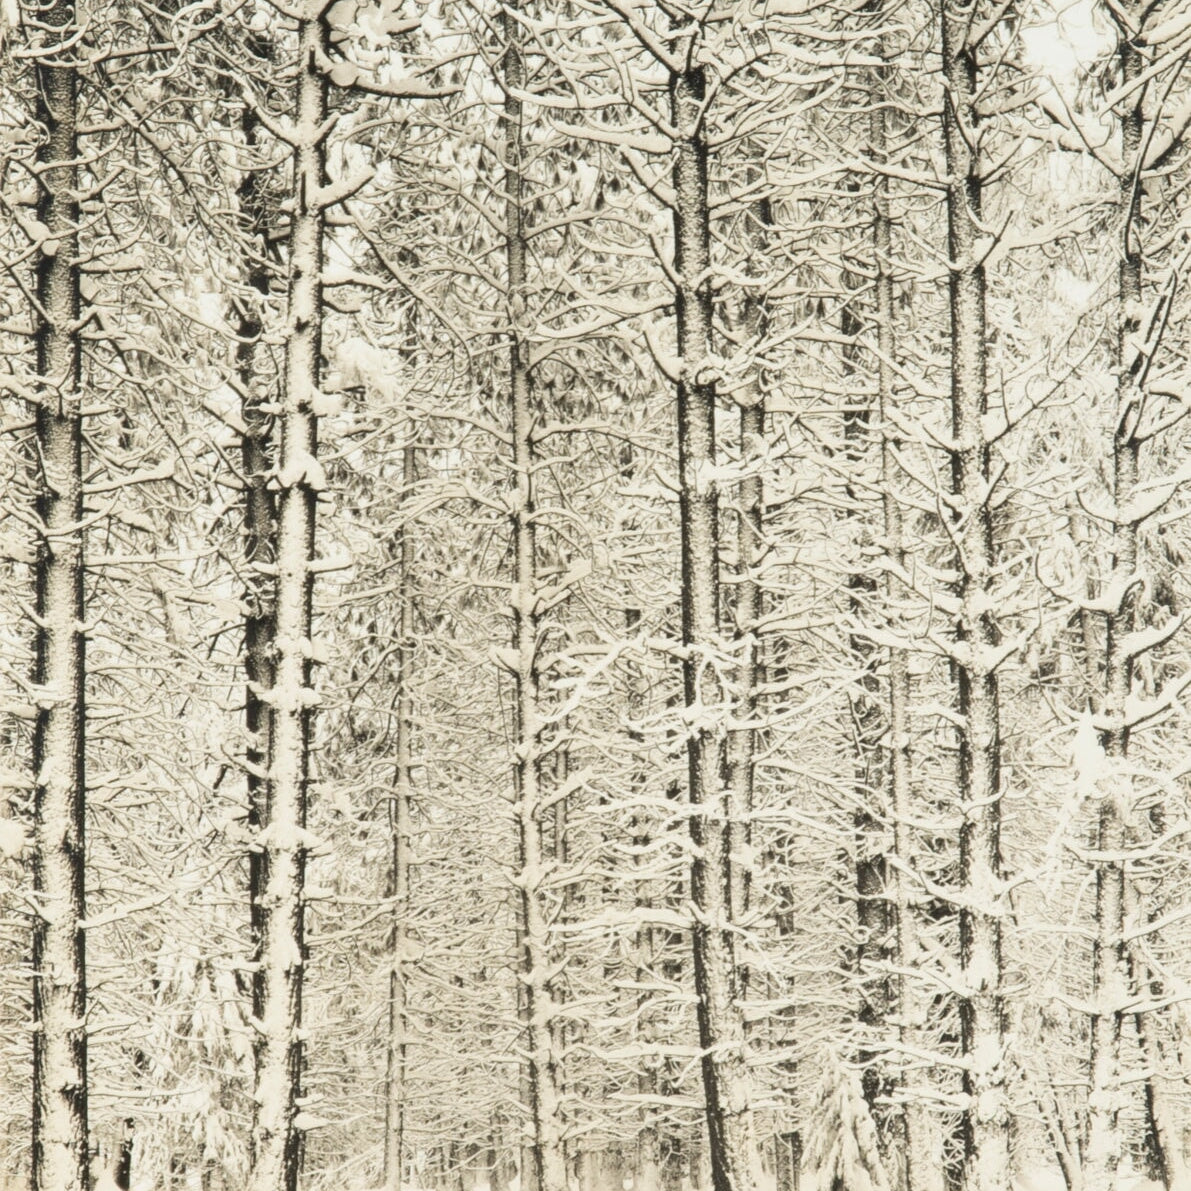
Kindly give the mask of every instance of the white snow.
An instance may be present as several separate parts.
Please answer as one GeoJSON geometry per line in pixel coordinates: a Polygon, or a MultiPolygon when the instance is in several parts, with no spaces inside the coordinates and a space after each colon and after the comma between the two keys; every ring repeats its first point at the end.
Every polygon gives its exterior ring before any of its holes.
{"type": "Polygon", "coordinates": [[[1106,773],[1107,759],[1090,712],[1085,712],[1080,718],[1072,745],[1072,763],[1075,771],[1077,788],[1081,797],[1091,797],[1095,792],[1097,783],[1106,773]]]}
{"type": "Polygon", "coordinates": [[[19,857],[26,845],[26,834],[22,825],[18,822],[9,818],[0,818],[0,853],[10,859],[15,859],[19,857]]]}

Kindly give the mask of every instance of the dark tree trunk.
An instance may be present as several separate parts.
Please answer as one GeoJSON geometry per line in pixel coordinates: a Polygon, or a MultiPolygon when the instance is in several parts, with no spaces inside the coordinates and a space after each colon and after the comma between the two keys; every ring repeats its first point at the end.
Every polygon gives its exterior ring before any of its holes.
{"type": "Polygon", "coordinates": [[[719,621],[719,532],[715,434],[716,391],[713,364],[708,157],[703,108],[707,86],[706,67],[694,63],[670,77],[670,116],[676,134],[673,170],[677,337],[682,369],[677,391],[680,488],[683,665],[685,704],[693,719],[688,727],[688,785],[692,831],[691,894],[694,909],[693,960],[713,1191],[748,1191],[754,1184],[749,1081],[732,920],[732,890],[726,750],[716,714],[726,712],[726,691],[720,675],[724,650],[719,621]]]}
{"type": "Polygon", "coordinates": [[[991,456],[983,422],[987,409],[987,324],[981,152],[978,51],[969,39],[976,35],[970,6],[947,3],[942,10],[942,65],[947,87],[942,116],[948,177],[947,201],[951,348],[951,514],[948,526],[955,548],[957,614],[953,661],[959,718],[959,799],[964,821],[960,830],[959,917],[962,990],[959,1000],[965,1103],[962,1119],[966,1186],[970,1191],[1007,1191],[1010,1175],[1006,1028],[1002,981],[1001,904],[1004,894],[1000,841],[1002,787],[999,683],[1000,639],[993,588],[996,548],[993,524],[991,456]]]}
{"type": "Polygon", "coordinates": [[[35,413],[33,485],[36,496],[36,629],[34,683],[46,696],[38,699],[33,742],[34,803],[33,884],[37,911],[33,918],[33,1054],[32,1191],[85,1191],[89,1186],[85,931],[85,678],[83,518],[83,439],[80,310],[77,101],[79,83],[70,45],[77,30],[75,9],[70,0],[58,0],[36,14],[45,39],[34,58],[38,119],[45,132],[37,151],[40,179],[38,219],[47,230],[36,265],[36,300],[33,316],[38,384],[35,413]]]}
{"type": "Polygon", "coordinates": [[[543,789],[547,743],[541,709],[536,492],[535,405],[530,363],[528,250],[524,169],[525,139],[521,93],[526,85],[524,31],[516,11],[509,10],[502,23],[505,38],[501,82],[505,95],[503,114],[505,261],[507,275],[509,398],[515,491],[511,520],[514,575],[512,652],[515,691],[514,730],[517,752],[513,775],[517,849],[521,980],[519,986],[526,1055],[523,1089],[531,1124],[530,1143],[523,1149],[522,1186],[538,1191],[566,1191],[568,1183],[561,1110],[559,1057],[550,973],[552,962],[549,899],[543,887],[548,848],[543,789]]]}
{"type": "Polygon", "coordinates": [[[306,954],[304,888],[308,840],[306,828],[313,714],[318,698],[312,686],[312,619],[316,502],[324,481],[319,463],[316,408],[321,354],[324,209],[320,192],[326,183],[325,138],[328,82],[321,64],[326,58],[327,24],[320,18],[299,21],[293,142],[293,202],[287,259],[287,301],[277,480],[274,610],[269,647],[273,662],[273,687],[258,693],[269,719],[259,879],[260,977],[250,1191],[297,1191],[302,1136],[295,1124],[303,1070],[302,993],[306,954]]]}

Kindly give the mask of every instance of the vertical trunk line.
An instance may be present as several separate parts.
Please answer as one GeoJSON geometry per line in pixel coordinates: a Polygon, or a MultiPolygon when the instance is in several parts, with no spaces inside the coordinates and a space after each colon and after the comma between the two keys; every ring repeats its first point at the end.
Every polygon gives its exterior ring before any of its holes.
{"type": "MultiPolygon", "coordinates": [[[[888,653],[888,717],[887,776],[894,855],[901,861],[887,874],[890,924],[899,972],[889,991],[891,1009],[897,1021],[897,1040],[905,1049],[924,1046],[919,1024],[925,1020],[926,1008],[909,972],[918,967],[919,943],[916,914],[905,869],[913,865],[915,841],[912,825],[915,817],[911,711],[913,697],[908,650],[892,645],[888,653]]],[[[893,431],[892,417],[897,407],[894,366],[896,352],[893,250],[889,176],[879,171],[874,178],[872,229],[875,271],[877,414],[882,434],[880,460],[885,550],[892,566],[882,583],[885,606],[894,608],[902,587],[895,575],[905,571],[906,559],[902,507],[897,496],[900,442],[893,431]]],[[[902,1186],[911,1191],[942,1191],[943,1181],[937,1134],[926,1106],[901,1096],[902,1186]]],[[[869,128],[873,157],[882,166],[889,159],[888,90],[891,68],[885,63],[875,69],[869,128]]],[[[895,1088],[904,1090],[905,1078],[900,1072],[890,1076],[895,1088]]],[[[884,44],[878,50],[884,60],[884,44]]]]}
{"type": "MultiPolygon", "coordinates": [[[[918,1024],[925,1018],[925,1007],[909,973],[918,965],[918,929],[904,868],[912,865],[916,842],[913,836],[913,761],[910,711],[912,704],[909,651],[894,645],[888,652],[888,786],[893,832],[893,852],[900,862],[887,877],[892,886],[890,891],[893,940],[899,973],[890,990],[899,1043],[904,1047],[922,1046],[918,1024]]],[[[900,584],[893,574],[904,572],[906,557],[902,510],[897,495],[899,442],[892,430],[892,414],[897,408],[892,365],[898,349],[893,320],[893,241],[888,176],[879,172],[873,183],[873,253],[875,264],[875,306],[877,310],[877,409],[881,427],[881,511],[884,519],[885,549],[893,571],[885,574],[884,595],[887,607],[895,606],[900,584]]],[[[903,1097],[902,1140],[903,1186],[914,1191],[941,1191],[943,1183],[940,1156],[927,1108],[903,1097]]],[[[882,164],[888,157],[888,132],[885,87],[890,70],[878,67],[869,124],[874,157],[882,164]]],[[[896,1074],[892,1083],[904,1087],[905,1074],[896,1074]]]]}
{"type": "Polygon", "coordinates": [[[275,615],[271,652],[274,662],[274,685],[260,696],[267,708],[269,748],[262,836],[261,983],[256,1072],[251,1191],[297,1191],[302,1133],[295,1125],[303,1067],[302,1016],[303,969],[306,961],[304,886],[308,838],[306,830],[313,711],[319,699],[312,685],[312,597],[317,493],[324,483],[317,459],[318,433],[314,405],[318,390],[321,332],[324,213],[319,192],[326,180],[327,80],[318,62],[326,57],[327,23],[321,18],[299,21],[294,150],[294,191],[288,254],[288,292],[277,495],[275,615]]]}
{"type": "Polygon", "coordinates": [[[968,41],[973,25],[970,6],[946,0],[942,15],[942,57],[946,86],[943,121],[948,177],[947,202],[951,328],[952,492],[955,510],[950,523],[958,571],[955,670],[961,726],[959,732],[959,793],[964,820],[960,832],[960,957],[963,986],[959,1004],[965,1105],[962,1117],[966,1182],[970,1191],[1006,1191],[1010,1174],[1000,904],[1003,892],[1000,834],[1002,788],[999,683],[993,658],[1000,639],[992,590],[995,544],[990,501],[990,448],[981,422],[986,411],[986,277],[984,264],[977,54],[968,41]]]}
{"type": "MultiPolygon", "coordinates": [[[[398,531],[395,551],[399,559],[398,677],[394,791],[390,807],[391,866],[390,895],[393,899],[390,944],[391,967],[386,1074],[386,1105],[383,1183],[386,1191],[400,1191],[403,1167],[408,1033],[407,958],[407,928],[411,904],[412,825],[411,816],[413,750],[412,746],[413,716],[412,676],[414,660],[415,607],[411,581],[415,562],[412,528],[404,518],[398,531]]],[[[410,501],[417,476],[417,459],[411,426],[411,440],[402,448],[403,500],[410,501]]]]}
{"type": "MultiPolygon", "coordinates": [[[[644,1060],[637,1069],[636,1090],[642,1100],[637,1122],[636,1158],[633,1176],[635,1191],[661,1191],[661,1134],[656,1099],[662,1090],[659,1075],[660,1058],[655,1051],[659,1040],[659,1016],[653,1006],[659,941],[644,915],[634,937],[634,976],[637,987],[635,996],[634,1039],[642,1048],[644,1060]]],[[[647,912],[654,904],[653,890],[645,872],[651,837],[650,815],[644,805],[649,780],[644,731],[634,724],[644,721],[648,708],[648,688],[643,671],[635,667],[628,676],[627,709],[631,724],[628,735],[633,751],[630,800],[633,807],[630,842],[633,865],[634,908],[647,912]]],[[[641,609],[631,606],[624,608],[625,639],[632,638],[641,628],[641,609]]],[[[622,475],[628,479],[632,454],[622,468],[622,475]]]]}
{"type": "Polygon", "coordinates": [[[57,0],[36,18],[44,37],[34,56],[37,119],[46,132],[36,154],[41,176],[36,215],[49,232],[36,263],[36,305],[33,311],[38,397],[35,413],[34,489],[37,524],[35,574],[36,634],[33,682],[45,695],[38,700],[33,741],[34,850],[33,883],[36,908],[32,930],[33,1021],[32,1191],[86,1191],[89,1186],[85,932],[85,689],[82,376],[78,220],[78,75],[69,47],[78,25],[72,0],[57,0]]]}
{"type": "MultiPolygon", "coordinates": [[[[757,460],[739,483],[736,528],[735,624],[736,672],[736,726],[727,733],[727,762],[729,797],[727,832],[731,922],[738,931],[746,925],[749,911],[752,871],[752,821],[755,799],[755,777],[761,673],[760,648],[757,636],[764,601],[758,573],[765,551],[763,536],[763,479],[759,460],[764,457],[766,406],[760,361],[752,360],[749,383],[738,397],[741,465],[748,470],[751,458],[757,460]]],[[[764,260],[773,219],[771,203],[766,198],[753,205],[745,216],[751,256],[764,260]]],[[[741,330],[755,354],[767,325],[764,296],[754,289],[744,295],[741,330]]],[[[749,973],[743,966],[739,972],[740,997],[748,997],[749,973]]]]}
{"type": "MultiPolygon", "coordinates": [[[[849,653],[861,667],[860,679],[848,698],[854,751],[854,889],[856,913],[855,947],[850,959],[859,989],[858,1022],[862,1028],[858,1057],[862,1067],[862,1089],[866,1106],[878,1121],[878,1101],[889,1092],[888,1082],[883,1072],[880,1033],[891,1009],[892,989],[884,965],[888,963],[891,916],[886,892],[888,871],[881,812],[873,806],[883,783],[880,741],[885,727],[881,704],[881,684],[878,676],[879,652],[863,631],[849,633],[849,653]]],[[[861,467],[870,447],[873,417],[872,400],[859,391],[848,399],[844,414],[844,457],[850,473],[861,467]]],[[[852,296],[841,312],[841,333],[852,341],[843,346],[845,376],[863,385],[860,362],[865,321],[855,307],[865,279],[848,271],[844,277],[852,296]]],[[[854,623],[862,626],[871,615],[869,606],[879,590],[877,581],[859,559],[847,582],[849,615],[854,623]]],[[[846,518],[861,523],[859,545],[872,542],[862,495],[849,477],[845,482],[846,518]]],[[[887,1138],[883,1120],[878,1132],[884,1148],[887,1138]]]]}
{"type": "Polygon", "coordinates": [[[518,843],[522,1008],[527,1044],[526,1090],[529,1094],[533,1191],[565,1191],[568,1181],[563,1142],[551,979],[552,958],[548,912],[543,899],[546,853],[542,815],[543,741],[538,644],[541,615],[537,599],[534,410],[529,337],[530,322],[523,161],[524,136],[522,91],[527,83],[523,33],[515,5],[502,18],[505,41],[501,82],[504,90],[504,134],[505,242],[509,328],[509,379],[515,497],[511,516],[514,577],[512,598],[515,695],[514,728],[517,754],[513,774],[518,843]]]}
{"type": "Polygon", "coordinates": [[[746,1191],[755,1183],[747,1061],[732,921],[729,833],[730,810],[725,745],[715,721],[726,705],[719,615],[718,494],[715,478],[715,381],[713,377],[712,308],[708,160],[703,111],[707,82],[705,65],[696,63],[689,34],[680,41],[688,64],[669,79],[671,120],[676,133],[673,170],[677,340],[682,366],[677,395],[680,490],[683,659],[692,843],[691,876],[693,960],[713,1191],[746,1191]]]}
{"type": "MultiPolygon", "coordinates": [[[[238,189],[241,219],[254,247],[245,278],[261,308],[245,305],[238,319],[236,360],[244,432],[241,437],[241,461],[244,488],[243,507],[244,534],[243,555],[246,579],[244,633],[245,700],[247,821],[251,839],[255,837],[264,824],[269,722],[268,710],[259,693],[274,686],[272,653],[274,598],[268,574],[275,562],[275,501],[268,484],[272,460],[272,415],[264,411],[269,395],[258,372],[258,354],[272,269],[267,254],[269,219],[259,170],[248,169],[238,189]]],[[[251,954],[251,1016],[263,1021],[261,958],[264,852],[253,847],[248,856],[251,954]]],[[[251,105],[245,105],[240,124],[249,150],[257,145],[261,125],[251,105]]]]}
{"type": "MultiPolygon", "coordinates": [[[[1095,935],[1093,943],[1092,1004],[1086,1176],[1088,1187],[1110,1186],[1117,1174],[1124,1137],[1120,1119],[1125,1097],[1121,1075],[1121,1042],[1125,1007],[1131,995],[1125,934],[1126,880],[1124,853],[1128,842],[1121,808],[1131,804],[1130,780],[1124,769],[1129,743],[1126,706],[1133,679],[1132,658],[1120,644],[1136,622],[1136,585],[1130,581],[1137,568],[1137,524],[1118,520],[1113,525],[1111,585],[1121,584],[1121,602],[1105,615],[1104,680],[1099,712],[1112,725],[1101,733],[1101,743],[1113,775],[1097,810],[1095,837],[1099,858],[1095,873],[1095,935]]],[[[1144,127],[1142,104],[1145,89],[1139,89],[1121,121],[1121,149],[1126,168],[1119,184],[1121,219],[1121,257],[1118,268],[1116,359],[1117,365],[1116,411],[1113,438],[1113,499],[1117,509],[1125,505],[1137,484],[1140,442],[1136,439],[1138,402],[1131,339],[1139,331],[1142,290],[1142,263],[1139,226],[1139,189],[1132,168],[1141,151],[1144,127]]],[[[1123,85],[1139,77],[1144,61],[1132,43],[1132,32],[1118,19],[1118,57],[1123,85]]]]}

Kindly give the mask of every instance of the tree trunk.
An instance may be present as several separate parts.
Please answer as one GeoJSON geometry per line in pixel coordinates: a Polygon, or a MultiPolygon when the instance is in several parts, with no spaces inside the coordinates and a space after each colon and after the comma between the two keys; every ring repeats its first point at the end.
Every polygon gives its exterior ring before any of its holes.
{"type": "MultiPolygon", "coordinates": [[[[1117,520],[1114,524],[1110,584],[1123,583],[1121,600],[1106,615],[1100,716],[1111,725],[1099,737],[1109,766],[1109,787],[1101,791],[1095,835],[1095,929],[1093,955],[1090,1078],[1085,1176],[1088,1187],[1113,1186],[1124,1142],[1121,1115],[1128,1097],[1121,1080],[1121,1037],[1125,1008],[1131,996],[1125,938],[1126,881],[1125,868],[1126,831],[1122,813],[1132,802],[1129,777],[1124,771],[1129,741],[1126,705],[1132,688],[1133,658],[1122,642],[1136,623],[1136,586],[1128,583],[1137,566],[1137,523],[1117,520]]],[[[1118,509],[1132,496],[1138,477],[1139,439],[1136,412],[1139,402],[1131,361],[1137,349],[1131,341],[1140,328],[1142,269],[1137,188],[1130,168],[1119,181],[1123,250],[1118,270],[1116,421],[1113,442],[1113,497],[1118,509]]],[[[1131,165],[1142,150],[1143,127],[1142,90],[1137,91],[1121,122],[1122,160],[1131,165]]],[[[1132,42],[1135,30],[1120,26],[1118,56],[1123,84],[1137,78],[1145,64],[1132,42]]]]}
{"type": "Polygon", "coordinates": [[[512,600],[515,698],[514,733],[517,748],[513,774],[520,912],[522,1018],[526,1041],[526,1086],[531,1132],[528,1157],[535,1191],[565,1191],[568,1181],[564,1149],[551,980],[552,954],[549,911],[544,893],[546,846],[542,786],[545,743],[541,711],[538,645],[540,619],[537,586],[534,408],[530,360],[527,258],[523,161],[523,118],[521,93],[527,82],[522,28],[515,9],[504,16],[505,52],[503,57],[505,246],[509,321],[509,392],[515,489],[511,519],[514,578],[512,600]]]}
{"type": "MultiPolygon", "coordinates": [[[[913,868],[916,849],[913,825],[916,815],[913,781],[910,656],[907,648],[892,646],[888,653],[888,733],[886,778],[893,835],[893,854],[901,862],[886,873],[895,964],[899,973],[888,992],[901,1046],[918,1050],[927,1044],[921,1035],[928,1009],[922,991],[908,974],[920,965],[918,925],[906,870],[913,868]]],[[[882,589],[888,609],[896,608],[901,586],[896,574],[905,572],[906,558],[902,510],[898,495],[900,443],[892,432],[892,417],[897,407],[894,364],[898,353],[894,319],[894,280],[892,231],[888,176],[877,172],[874,181],[873,236],[875,287],[877,412],[882,434],[881,473],[884,546],[890,565],[882,589]]],[[[907,1091],[904,1071],[893,1078],[902,1095],[901,1144],[902,1185],[909,1191],[943,1191],[944,1183],[939,1131],[927,1107],[907,1091]]],[[[871,151],[879,166],[888,156],[887,66],[874,71],[874,92],[869,121],[871,151]]]]}
{"type": "Polygon", "coordinates": [[[299,21],[296,108],[293,133],[294,186],[287,266],[288,280],[284,374],[281,401],[275,565],[274,684],[260,696],[268,709],[269,731],[262,847],[261,964],[261,1012],[258,1021],[251,1191],[296,1191],[300,1161],[300,1133],[295,1124],[302,1071],[302,983],[306,947],[304,933],[304,882],[308,840],[306,822],[313,708],[311,627],[316,500],[323,481],[317,458],[317,398],[321,349],[322,281],[324,210],[319,189],[325,185],[327,82],[319,61],[326,58],[326,24],[321,18],[299,21]]]}
{"type": "MultiPolygon", "coordinates": [[[[634,939],[636,996],[633,1032],[642,1052],[636,1078],[636,1091],[642,1099],[639,1113],[633,1181],[635,1191],[661,1191],[661,1144],[656,1099],[660,1091],[659,1069],[660,1061],[655,1051],[658,1040],[658,1015],[653,1006],[657,940],[652,926],[645,922],[637,928],[634,939]]],[[[647,910],[653,905],[654,897],[644,872],[651,835],[648,813],[642,805],[647,793],[648,773],[644,733],[636,726],[629,729],[629,738],[634,750],[631,783],[631,801],[635,808],[631,822],[631,849],[634,866],[634,902],[637,909],[647,910]]],[[[643,673],[635,669],[630,677],[627,695],[627,712],[631,723],[640,723],[647,713],[647,689],[643,673]]],[[[624,609],[625,638],[630,638],[640,629],[641,609],[629,606],[624,609]]],[[[626,461],[621,473],[627,479],[630,468],[626,461]]]]}
{"type": "Polygon", "coordinates": [[[132,1162],[135,1138],[135,1122],[133,1118],[127,1118],[124,1123],[113,1180],[118,1191],[130,1191],[132,1184],[132,1162]]]}
{"type": "MultiPolygon", "coordinates": [[[[1181,1071],[1177,1054],[1170,1053],[1162,1034],[1163,1027],[1169,1025],[1169,1010],[1137,1013],[1135,1020],[1139,1043],[1148,1074],[1145,1083],[1145,1105],[1148,1147],[1154,1170],[1149,1173],[1169,1191],[1191,1191],[1191,1174],[1184,1145],[1184,1114],[1181,1107],[1188,1081],[1181,1071]],[[1173,1096],[1166,1090],[1172,1082],[1177,1090],[1173,1096]]],[[[1152,973],[1140,947],[1132,947],[1129,959],[1129,969],[1133,980],[1157,1000],[1163,996],[1162,981],[1152,973]]],[[[1135,890],[1129,884],[1126,888],[1126,921],[1140,923],[1141,913],[1135,890]]]]}
{"type": "Polygon", "coordinates": [[[41,172],[37,216],[47,230],[36,265],[36,301],[33,312],[38,390],[35,413],[36,629],[34,684],[44,694],[38,699],[33,742],[34,812],[33,1022],[32,1191],[85,1191],[90,1185],[88,1162],[85,919],[85,615],[83,539],[83,448],[78,217],[77,75],[69,48],[57,53],[55,41],[69,46],[76,32],[76,14],[71,0],[58,0],[36,16],[45,39],[33,59],[37,96],[36,118],[45,131],[36,155],[41,172]]]}
{"type": "MultiPolygon", "coordinates": [[[[241,456],[244,532],[245,594],[244,642],[246,755],[244,764],[248,807],[247,820],[250,838],[255,839],[264,823],[270,722],[262,693],[273,688],[274,591],[269,577],[276,557],[276,506],[268,484],[272,465],[272,416],[266,409],[277,393],[271,391],[272,380],[261,375],[260,344],[272,270],[269,259],[270,215],[261,171],[248,164],[238,191],[242,230],[250,242],[245,280],[254,295],[241,307],[237,330],[236,366],[241,398],[241,456]]],[[[252,1018],[263,1020],[261,951],[264,896],[264,853],[254,846],[248,854],[251,958],[252,1018]]],[[[258,148],[261,123],[249,103],[240,120],[247,149],[258,148]]]]}
{"type": "MultiPolygon", "coordinates": [[[[862,1067],[861,1083],[865,1104],[878,1125],[882,1151],[888,1147],[887,1122],[877,1103],[889,1093],[881,1042],[892,1005],[892,987],[887,971],[890,949],[891,911],[887,894],[888,866],[882,816],[874,807],[884,783],[880,741],[885,732],[878,667],[880,654],[863,629],[849,633],[849,663],[862,666],[859,680],[849,694],[850,730],[853,750],[854,796],[853,833],[856,930],[851,962],[859,989],[858,1023],[862,1028],[858,1059],[862,1067]]],[[[857,568],[848,577],[848,611],[853,623],[862,626],[869,617],[879,584],[863,564],[864,546],[871,546],[872,533],[863,493],[851,478],[860,472],[871,450],[872,405],[863,395],[859,366],[865,322],[856,308],[865,279],[850,272],[844,276],[852,295],[842,311],[841,332],[848,339],[843,348],[845,374],[857,381],[855,395],[847,396],[844,417],[844,460],[849,472],[846,481],[847,517],[858,524],[853,544],[857,568]]]]}
{"type": "Polygon", "coordinates": [[[775,1183],[776,1191],[799,1191],[802,1154],[801,1135],[797,1132],[784,1132],[776,1134],[773,1140],[775,1159],[775,1183]]]}
{"type": "MultiPolygon", "coordinates": [[[[764,555],[763,528],[763,480],[759,463],[749,461],[763,456],[766,412],[764,386],[757,357],[759,341],[766,332],[764,298],[756,289],[744,294],[741,328],[747,347],[755,356],[749,368],[749,381],[737,398],[739,406],[740,464],[747,472],[739,483],[736,525],[735,625],[736,665],[736,725],[728,733],[727,752],[729,803],[727,830],[731,922],[740,930],[748,915],[752,868],[752,818],[754,807],[755,761],[759,711],[760,655],[757,633],[762,611],[762,587],[758,574],[764,555]]],[[[750,210],[747,221],[750,255],[763,261],[773,220],[771,204],[763,199],[750,210]]],[[[740,969],[740,996],[747,996],[748,973],[740,969]]]]}
{"type": "MultiPolygon", "coordinates": [[[[386,1105],[383,1183],[385,1191],[400,1191],[403,1167],[407,1047],[407,923],[410,909],[411,821],[413,700],[411,691],[414,644],[414,606],[411,588],[414,564],[414,544],[410,526],[403,521],[394,548],[399,560],[399,623],[397,713],[395,750],[396,766],[390,816],[391,865],[390,894],[393,900],[390,945],[391,966],[386,1077],[386,1105]]],[[[411,441],[403,449],[403,493],[408,501],[416,478],[416,449],[411,441]]]]}
{"type": "Polygon", "coordinates": [[[692,64],[669,78],[671,122],[676,131],[673,165],[677,336],[681,370],[677,393],[680,494],[684,698],[688,716],[688,789],[692,812],[691,893],[694,911],[693,960],[713,1191],[747,1191],[754,1183],[747,1060],[732,926],[729,792],[725,786],[726,756],[718,718],[725,710],[726,695],[721,672],[724,662],[719,620],[718,529],[715,435],[708,173],[708,155],[703,118],[707,72],[686,46],[675,56],[687,58],[692,64]]]}
{"type": "Polygon", "coordinates": [[[960,835],[960,1017],[965,1103],[962,1119],[966,1184],[970,1191],[1006,1191],[1010,1176],[1000,905],[1004,894],[1000,842],[1002,788],[998,659],[1000,639],[992,588],[995,548],[991,502],[990,448],[982,422],[986,409],[986,288],[979,122],[977,49],[969,41],[975,31],[970,6],[949,3],[942,14],[942,59],[946,86],[943,120],[948,179],[947,202],[951,342],[952,480],[950,530],[955,548],[959,610],[956,622],[954,659],[959,711],[959,794],[963,819],[960,835]]]}
{"type": "Polygon", "coordinates": [[[510,1165],[504,1140],[504,1135],[500,1119],[494,1114],[492,1119],[487,1154],[487,1162],[489,1174],[489,1191],[508,1191],[511,1178],[510,1165]]]}

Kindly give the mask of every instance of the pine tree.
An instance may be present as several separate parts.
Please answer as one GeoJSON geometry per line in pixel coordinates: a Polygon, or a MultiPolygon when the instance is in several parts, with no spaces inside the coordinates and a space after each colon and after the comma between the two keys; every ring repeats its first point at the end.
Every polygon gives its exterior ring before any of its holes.
{"type": "Polygon", "coordinates": [[[36,377],[34,454],[31,463],[36,500],[36,659],[33,681],[39,693],[33,743],[34,815],[33,1020],[32,1178],[34,1191],[85,1191],[89,1187],[86,952],[84,931],[86,842],[84,526],[83,522],[84,428],[79,240],[78,25],[74,4],[60,0],[48,8],[21,11],[38,94],[35,118],[44,131],[38,150],[37,253],[33,310],[36,377]]]}
{"type": "Polygon", "coordinates": [[[268,718],[263,811],[260,836],[260,1005],[254,1099],[252,1191],[296,1191],[300,1165],[300,1132],[297,1121],[303,1066],[302,1023],[303,972],[306,959],[304,884],[309,841],[307,829],[312,721],[318,698],[313,686],[312,602],[315,561],[316,502],[325,480],[317,457],[323,285],[325,209],[328,205],[325,140],[328,111],[327,22],[322,16],[299,21],[292,127],[283,134],[293,148],[293,198],[286,264],[285,361],[279,398],[276,517],[271,565],[276,571],[268,650],[272,659],[272,687],[259,693],[268,718]]]}

